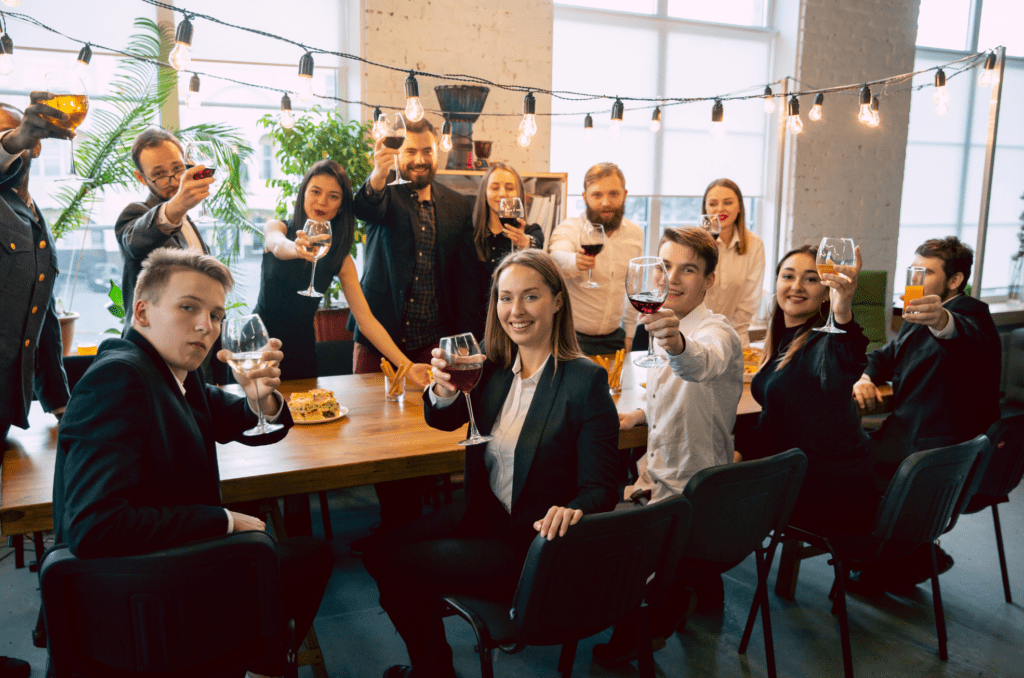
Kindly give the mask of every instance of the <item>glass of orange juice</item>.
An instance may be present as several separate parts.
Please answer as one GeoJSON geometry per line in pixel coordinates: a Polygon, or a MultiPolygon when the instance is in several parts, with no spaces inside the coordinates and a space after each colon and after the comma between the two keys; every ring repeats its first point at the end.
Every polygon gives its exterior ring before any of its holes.
{"type": "Polygon", "coordinates": [[[905,292],[903,301],[905,312],[909,302],[923,297],[924,293],[924,281],[926,269],[924,267],[911,265],[907,268],[905,292]]]}
{"type": "Polygon", "coordinates": [[[92,355],[96,355],[98,346],[93,342],[79,342],[77,345],[77,353],[79,356],[92,355]]]}

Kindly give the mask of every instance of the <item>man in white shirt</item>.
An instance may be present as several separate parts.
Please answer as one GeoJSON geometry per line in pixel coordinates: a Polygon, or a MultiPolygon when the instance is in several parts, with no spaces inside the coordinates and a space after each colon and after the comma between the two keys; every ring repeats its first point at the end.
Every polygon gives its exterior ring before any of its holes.
{"type": "Polygon", "coordinates": [[[637,313],[626,300],[625,281],[629,260],[643,255],[645,235],[641,227],[623,216],[627,193],[623,172],[613,163],[599,163],[588,170],[584,178],[585,214],[564,220],[552,233],[549,250],[567,281],[573,309],[573,319],[580,348],[585,354],[594,355],[613,353],[622,348],[630,350],[636,327],[637,313]],[[597,256],[586,255],[579,240],[587,222],[603,226],[605,233],[605,246],[597,256]],[[591,275],[599,287],[588,288],[580,286],[591,275]]]}
{"type": "MultiPolygon", "coordinates": [[[[646,423],[649,427],[647,452],[638,462],[639,477],[636,484],[625,487],[625,499],[638,501],[647,495],[652,503],[679,495],[691,477],[704,468],[731,463],[733,455],[732,431],[743,386],[743,355],[739,337],[726,316],[712,313],[704,304],[705,293],[714,283],[719,250],[710,235],[698,228],[666,228],[658,250],[668,273],[668,298],[660,312],[639,316],[655,344],[655,352],[668,359],[664,364],[648,369],[646,398],[642,408],[619,415],[622,431],[646,423]]],[[[686,611],[687,587],[696,589],[702,608],[712,608],[721,604],[724,593],[720,576],[698,581],[674,580],[664,601],[654,603],[650,609],[651,631],[655,649],[660,649],[686,611]]],[[[613,665],[635,658],[635,618],[630,616],[616,626],[611,642],[594,647],[594,659],[602,665],[613,665]]]]}

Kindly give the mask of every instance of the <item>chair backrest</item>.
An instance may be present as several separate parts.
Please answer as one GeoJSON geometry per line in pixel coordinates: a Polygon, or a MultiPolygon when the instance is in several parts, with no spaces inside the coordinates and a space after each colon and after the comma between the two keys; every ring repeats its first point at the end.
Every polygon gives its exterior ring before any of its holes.
{"type": "Polygon", "coordinates": [[[125,672],[187,672],[198,677],[210,669],[243,668],[255,657],[283,657],[285,643],[279,568],[274,540],[265,532],[244,532],[145,555],[113,558],[79,559],[63,546],[54,548],[45,555],[40,574],[51,664],[56,678],[67,676],[119,675],[125,672]]]}
{"type": "Polygon", "coordinates": [[[990,444],[986,436],[980,435],[972,440],[957,445],[914,453],[902,462],[890,483],[879,510],[873,535],[880,540],[894,539],[910,543],[923,543],[935,540],[948,525],[963,487],[978,456],[990,444]]]}
{"type": "Polygon", "coordinates": [[[72,356],[64,356],[62,360],[68,384],[69,391],[73,391],[75,387],[85,373],[92,364],[96,355],[90,355],[82,356],[74,355],[72,356]]]}
{"type": "Polygon", "coordinates": [[[793,450],[764,459],[703,469],[692,477],[684,489],[684,495],[692,505],[691,529],[682,552],[683,557],[723,563],[738,563],[759,547],[773,529],[778,535],[786,527],[806,471],[807,459],[800,449],[793,450]]]}
{"type": "Polygon", "coordinates": [[[871,351],[887,343],[887,336],[885,319],[886,301],[887,271],[880,271],[862,270],[858,276],[858,285],[852,301],[853,312],[859,324],[870,341],[867,351],[871,351]]]}
{"type": "Polygon", "coordinates": [[[979,451],[961,491],[953,510],[949,525],[945,528],[944,532],[948,532],[954,528],[959,518],[967,508],[978,489],[987,471],[992,455],[993,447],[991,443],[979,451]]]}
{"type": "Polygon", "coordinates": [[[690,523],[690,504],[684,497],[675,497],[666,501],[631,510],[589,515],[570,528],[565,536],[549,541],[537,535],[530,547],[510,613],[518,627],[518,645],[554,645],[589,636],[613,625],[643,601],[650,576],[656,572],[673,572],[690,523]]]}
{"type": "Polygon", "coordinates": [[[988,434],[992,442],[992,456],[985,474],[977,490],[977,494],[986,496],[1001,497],[1009,494],[1021,481],[1024,471],[1024,414],[1003,418],[991,427],[988,434]]]}

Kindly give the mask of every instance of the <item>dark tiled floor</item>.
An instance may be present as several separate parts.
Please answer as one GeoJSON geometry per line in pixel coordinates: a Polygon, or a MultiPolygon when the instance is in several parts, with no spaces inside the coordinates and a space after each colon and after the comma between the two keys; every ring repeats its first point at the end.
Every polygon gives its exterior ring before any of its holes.
{"type": "MultiPolygon", "coordinates": [[[[910,597],[887,597],[871,600],[850,596],[852,645],[858,678],[940,676],[945,678],[1024,675],[1024,608],[1004,603],[989,511],[963,517],[955,530],[943,540],[943,547],[956,559],[956,566],[941,579],[949,633],[949,662],[943,663],[937,657],[930,587],[922,586],[910,597]]],[[[348,554],[348,542],[366,533],[366,527],[377,519],[376,499],[369,487],[330,493],[337,565],[315,624],[332,678],[375,678],[389,665],[407,661],[404,645],[377,604],[376,588],[358,560],[348,554]]],[[[693,617],[685,635],[671,637],[666,648],[655,655],[660,676],[716,677],[720,676],[757,677],[766,675],[762,637],[758,624],[746,658],[736,651],[755,581],[753,561],[749,559],[725,576],[727,603],[722,614],[693,617]]],[[[842,676],[838,629],[825,598],[831,585],[831,569],[822,557],[804,562],[794,604],[771,595],[772,617],[780,676],[842,676]]],[[[39,605],[35,574],[15,569],[11,549],[0,549],[0,653],[30,660],[35,678],[42,675],[46,652],[31,646],[29,633],[39,605]]],[[[1020,564],[1024,553],[1024,491],[1019,488],[1001,513],[1014,593],[1024,602],[1024,578],[1020,564]]],[[[494,667],[499,677],[556,676],[558,648],[530,648],[516,656],[499,655],[494,667]]],[[[479,675],[471,631],[463,621],[450,617],[446,623],[458,672],[465,677],[479,675]]],[[[591,664],[591,647],[609,636],[608,631],[580,643],[574,675],[636,676],[635,663],[613,672],[591,664]]],[[[322,532],[314,509],[314,534],[322,532]]],[[[299,675],[312,676],[306,668],[299,675]]]]}

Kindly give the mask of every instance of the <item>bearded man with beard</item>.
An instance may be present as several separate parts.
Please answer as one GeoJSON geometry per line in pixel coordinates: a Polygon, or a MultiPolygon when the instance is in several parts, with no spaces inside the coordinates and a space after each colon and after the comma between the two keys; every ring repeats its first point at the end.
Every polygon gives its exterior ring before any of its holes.
{"type": "Polygon", "coordinates": [[[625,292],[625,281],[629,260],[644,255],[644,231],[639,225],[624,217],[624,206],[627,193],[623,172],[614,163],[599,163],[588,170],[584,178],[584,197],[586,208],[584,214],[567,219],[556,227],[551,236],[550,252],[569,283],[568,288],[572,301],[573,319],[580,348],[585,354],[594,355],[613,353],[623,348],[629,353],[635,332],[638,314],[628,302],[625,292]],[[604,226],[605,244],[598,256],[587,255],[580,245],[582,233],[587,222],[604,226]],[[583,282],[590,270],[599,287],[581,287],[578,283],[583,282]]]}
{"type": "MultiPolygon", "coordinates": [[[[367,224],[363,275],[360,282],[372,314],[410,359],[418,363],[429,363],[440,338],[473,330],[474,309],[482,303],[484,291],[459,283],[466,262],[476,256],[473,246],[472,200],[434,181],[438,165],[437,133],[426,118],[406,124],[405,140],[397,152],[384,146],[383,138],[377,140],[374,150],[374,169],[354,197],[353,214],[367,224]],[[389,175],[396,166],[407,183],[389,184],[389,175]]],[[[423,478],[375,484],[381,506],[382,528],[391,528],[421,515],[423,478]]],[[[381,356],[350,315],[349,330],[354,330],[353,373],[380,372],[381,356]]],[[[353,553],[361,553],[362,543],[353,545],[353,553]]]]}

